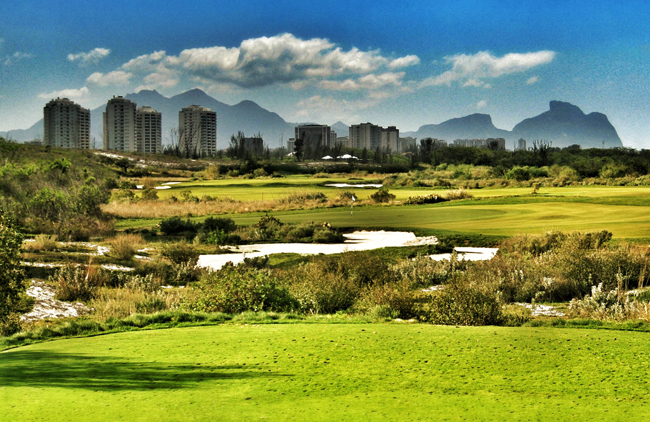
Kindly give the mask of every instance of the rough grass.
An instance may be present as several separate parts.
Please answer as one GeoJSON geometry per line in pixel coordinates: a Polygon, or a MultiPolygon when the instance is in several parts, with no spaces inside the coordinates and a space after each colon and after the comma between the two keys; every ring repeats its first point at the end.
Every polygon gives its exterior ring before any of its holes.
{"type": "Polygon", "coordinates": [[[1,386],[0,420],[112,421],[124,418],[133,421],[156,421],[189,420],[312,420],[316,421],[411,420],[645,420],[648,413],[647,380],[649,375],[647,333],[541,328],[460,328],[423,325],[346,324],[232,325],[134,332],[42,343],[3,352],[0,361],[0,382],[1,386]]]}

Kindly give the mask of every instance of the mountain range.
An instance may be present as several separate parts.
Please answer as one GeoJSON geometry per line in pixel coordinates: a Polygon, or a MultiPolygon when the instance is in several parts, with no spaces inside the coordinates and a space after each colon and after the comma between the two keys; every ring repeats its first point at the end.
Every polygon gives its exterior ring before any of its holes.
{"type": "MultiPolygon", "coordinates": [[[[564,147],[577,144],[584,148],[619,147],[624,146],[615,129],[604,114],[594,112],[586,115],[579,107],[566,102],[550,101],[549,110],[537,116],[526,119],[519,123],[511,131],[495,128],[491,116],[486,114],[475,114],[448,120],[439,124],[429,124],[422,126],[415,132],[400,132],[401,137],[409,136],[421,139],[428,137],[447,140],[450,144],[454,139],[504,138],[508,141],[507,146],[511,149],[516,139],[525,138],[531,145],[533,140],[544,140],[557,147],[564,147]]],[[[294,128],[297,124],[287,122],[277,114],[263,108],[251,101],[243,101],[235,105],[229,105],[218,101],[199,89],[194,89],[169,98],[155,91],[145,90],[124,96],[140,106],[149,106],[162,113],[163,144],[170,143],[170,130],[178,125],[178,112],[184,107],[194,104],[210,108],[217,113],[217,137],[218,149],[226,148],[229,144],[230,136],[242,130],[249,137],[261,132],[266,143],[272,148],[287,144],[286,140],[294,136],[294,128]]],[[[27,129],[0,132],[0,136],[22,142],[41,138],[43,131],[43,119],[27,129]]],[[[95,144],[99,149],[102,144],[102,116],[105,106],[103,105],[91,111],[91,138],[95,138],[95,144]]],[[[348,135],[349,126],[339,121],[331,126],[339,137],[348,135]]]]}

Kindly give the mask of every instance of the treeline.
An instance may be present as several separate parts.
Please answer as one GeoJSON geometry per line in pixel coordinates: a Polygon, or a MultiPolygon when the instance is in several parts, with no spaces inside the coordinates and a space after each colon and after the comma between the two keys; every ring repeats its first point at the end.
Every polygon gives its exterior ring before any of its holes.
{"type": "Polygon", "coordinates": [[[26,232],[56,234],[62,239],[79,240],[112,230],[111,222],[103,216],[100,205],[107,202],[110,197],[110,190],[115,183],[112,171],[98,162],[92,152],[75,150],[53,149],[49,147],[13,143],[0,138],[0,209],[26,232]]]}

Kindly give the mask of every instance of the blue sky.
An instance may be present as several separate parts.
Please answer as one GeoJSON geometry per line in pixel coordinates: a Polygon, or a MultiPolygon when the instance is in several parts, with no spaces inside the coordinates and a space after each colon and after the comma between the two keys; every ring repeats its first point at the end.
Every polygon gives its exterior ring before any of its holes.
{"type": "Polygon", "coordinates": [[[42,117],[42,105],[55,96],[66,96],[88,108],[96,108],[113,96],[152,88],[169,97],[197,86],[223,102],[234,104],[247,99],[280,114],[287,121],[313,121],[330,124],[340,119],[348,124],[368,121],[386,126],[396,124],[401,131],[417,130],[418,126],[478,112],[490,114],[496,126],[508,130],[523,119],[546,111],[550,100],[570,101],[586,112],[598,111],[607,114],[626,146],[650,149],[648,106],[650,95],[650,5],[640,1],[354,1],[191,1],[40,1],[20,0],[0,3],[0,131],[29,127],[42,117]]]}

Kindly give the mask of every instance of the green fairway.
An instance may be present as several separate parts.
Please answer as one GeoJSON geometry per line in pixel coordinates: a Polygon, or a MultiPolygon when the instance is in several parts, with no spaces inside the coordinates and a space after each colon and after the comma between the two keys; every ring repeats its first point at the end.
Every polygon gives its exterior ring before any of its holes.
{"type": "Polygon", "coordinates": [[[49,342],[10,350],[0,354],[0,420],[5,421],[151,421],[350,420],[551,420],[645,420],[650,411],[647,397],[650,356],[647,333],[549,328],[449,327],[421,325],[373,324],[299,324],[291,325],[232,325],[134,332],[49,342]]]}

